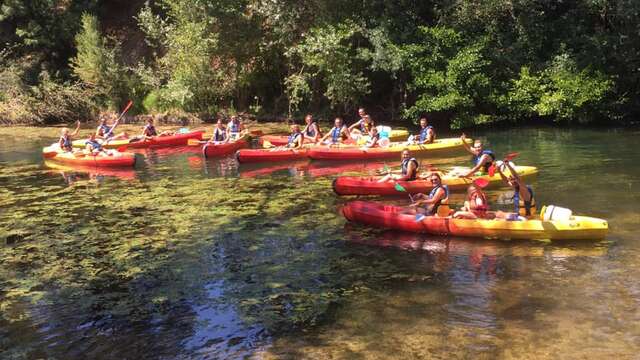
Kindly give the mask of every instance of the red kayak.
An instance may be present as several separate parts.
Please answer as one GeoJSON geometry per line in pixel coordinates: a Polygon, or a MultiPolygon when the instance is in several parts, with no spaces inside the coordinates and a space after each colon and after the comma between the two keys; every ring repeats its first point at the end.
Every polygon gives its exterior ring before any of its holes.
{"type": "MultiPolygon", "coordinates": [[[[262,145],[264,141],[268,141],[270,143],[275,146],[287,146],[289,137],[286,135],[263,135],[265,136],[260,136],[259,141],[259,145],[262,145]]],[[[304,138],[303,143],[306,144],[311,144],[313,143],[311,138],[305,137],[304,138]]]]}
{"type": "Polygon", "coordinates": [[[202,140],[204,131],[192,131],[192,132],[180,134],[164,136],[156,136],[149,140],[144,140],[129,142],[122,145],[126,145],[129,148],[169,147],[180,146],[186,146],[190,139],[202,140]]]}
{"type": "Polygon", "coordinates": [[[225,156],[233,153],[239,149],[245,147],[249,144],[247,140],[242,138],[235,141],[231,142],[217,144],[208,142],[203,146],[202,151],[206,158],[220,156],[225,156]]]}
{"type": "Polygon", "coordinates": [[[303,159],[307,158],[308,149],[305,148],[301,149],[241,149],[236,152],[236,158],[241,163],[273,162],[295,160],[303,159]]]}
{"type": "Polygon", "coordinates": [[[86,167],[133,167],[136,160],[135,154],[127,152],[119,152],[115,150],[108,150],[104,153],[101,153],[97,155],[87,154],[81,151],[75,152],[68,152],[57,149],[57,144],[43,149],[43,156],[48,159],[61,163],[86,167]]]}
{"type": "Polygon", "coordinates": [[[573,216],[567,220],[547,220],[531,219],[523,221],[511,221],[503,219],[459,219],[450,217],[430,216],[416,218],[415,212],[404,207],[383,204],[374,202],[354,201],[347,204],[342,208],[342,212],[346,219],[373,226],[410,232],[425,233],[436,235],[448,235],[470,237],[501,239],[522,239],[569,240],[588,239],[595,240],[604,238],[608,231],[608,224],[606,220],[583,216],[573,216]]]}

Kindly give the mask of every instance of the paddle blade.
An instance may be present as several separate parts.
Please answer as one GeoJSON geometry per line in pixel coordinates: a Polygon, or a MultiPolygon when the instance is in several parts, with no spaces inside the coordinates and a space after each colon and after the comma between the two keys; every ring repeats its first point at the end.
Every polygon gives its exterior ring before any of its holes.
{"type": "Polygon", "coordinates": [[[387,166],[386,162],[383,167],[383,171],[385,172],[389,172],[390,170],[391,169],[387,166]]]}
{"type": "Polygon", "coordinates": [[[419,222],[425,219],[427,217],[423,214],[416,214],[415,219],[416,222],[419,222]]]}
{"type": "Polygon", "coordinates": [[[188,139],[187,144],[189,146],[198,146],[200,145],[200,141],[196,139],[188,139]]]}
{"type": "Polygon", "coordinates": [[[474,185],[480,188],[484,188],[489,185],[489,180],[488,180],[484,178],[478,178],[473,181],[473,183],[474,185]]]}
{"type": "Polygon", "coordinates": [[[406,192],[406,189],[404,187],[397,183],[395,183],[394,186],[395,190],[399,191],[400,192],[406,192]]]}
{"type": "Polygon", "coordinates": [[[517,152],[512,152],[514,153],[510,153],[505,156],[504,161],[507,162],[512,160],[518,156],[519,156],[519,153],[517,152]]]}
{"type": "Polygon", "coordinates": [[[496,167],[495,164],[493,164],[489,167],[488,172],[489,176],[492,177],[494,176],[496,171],[496,167]]]}
{"type": "Polygon", "coordinates": [[[266,148],[270,148],[274,147],[274,146],[271,142],[267,140],[263,140],[263,147],[266,148]]]}

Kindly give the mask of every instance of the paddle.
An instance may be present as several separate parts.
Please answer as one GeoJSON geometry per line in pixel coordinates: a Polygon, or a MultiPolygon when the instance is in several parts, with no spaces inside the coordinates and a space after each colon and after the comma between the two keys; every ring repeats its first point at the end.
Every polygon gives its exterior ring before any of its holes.
{"type": "Polygon", "coordinates": [[[133,101],[131,100],[129,100],[129,101],[117,119],[114,124],[107,133],[102,136],[106,139],[110,135],[111,135],[115,128],[117,127],[118,123],[124,115],[131,107],[133,105],[133,101]]]}
{"type": "MultiPolygon", "coordinates": [[[[503,160],[503,162],[508,162],[519,156],[519,153],[518,152],[515,152],[507,154],[503,160]]],[[[492,177],[495,175],[496,167],[494,162],[489,168],[488,171],[489,176],[492,177]]]]}
{"type": "Polygon", "coordinates": [[[190,146],[198,146],[201,144],[207,143],[209,141],[205,140],[189,139],[188,138],[187,145],[190,146]]]}

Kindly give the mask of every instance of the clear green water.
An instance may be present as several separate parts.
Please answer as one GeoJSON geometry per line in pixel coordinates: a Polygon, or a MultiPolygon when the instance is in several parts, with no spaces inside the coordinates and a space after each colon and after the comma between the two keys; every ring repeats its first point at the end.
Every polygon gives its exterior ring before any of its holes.
{"type": "MultiPolygon", "coordinates": [[[[540,203],[550,203],[609,220],[611,231],[605,242],[507,242],[434,237],[394,233],[347,224],[336,210],[345,200],[334,197],[330,183],[340,169],[331,164],[276,166],[274,173],[264,166],[238,167],[233,159],[203,161],[196,152],[147,151],[134,171],[102,174],[51,170],[43,165],[38,149],[52,141],[53,129],[0,128],[0,293],[0,358],[239,358],[515,358],[634,358],[640,352],[640,245],[635,231],[640,217],[638,188],[640,176],[637,131],[532,129],[480,133],[496,152],[520,151],[519,164],[540,166],[542,172],[534,183],[540,203]],[[32,131],[27,140],[16,140],[32,131]]],[[[461,156],[432,162],[459,165],[469,160],[461,156]]],[[[350,171],[370,172],[374,167],[355,164],[350,171]]],[[[492,198],[499,198],[501,191],[491,191],[492,198]]]]}

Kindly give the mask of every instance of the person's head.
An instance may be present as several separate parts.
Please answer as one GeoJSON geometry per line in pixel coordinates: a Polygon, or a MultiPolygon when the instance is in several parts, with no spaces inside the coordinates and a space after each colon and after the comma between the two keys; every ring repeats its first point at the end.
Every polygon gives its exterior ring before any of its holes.
{"type": "Polygon", "coordinates": [[[101,118],[99,124],[102,125],[106,125],[107,121],[106,118],[102,117],[104,118],[101,118]]]}
{"type": "Polygon", "coordinates": [[[63,136],[67,136],[69,133],[69,129],[65,127],[61,129],[61,135],[63,136]]]}
{"type": "Polygon", "coordinates": [[[153,118],[149,117],[146,122],[147,122],[148,125],[153,125],[154,121],[153,118]]]}
{"type": "Polygon", "coordinates": [[[292,126],[291,124],[291,129],[292,133],[296,133],[300,132],[300,128],[298,124],[293,124],[292,126]]]}
{"type": "Polygon", "coordinates": [[[481,140],[475,140],[472,149],[476,154],[480,154],[483,150],[483,144],[481,140]]]}
{"type": "Polygon", "coordinates": [[[307,124],[311,124],[313,122],[313,118],[312,114],[307,114],[305,117],[305,123],[307,124]]]}
{"type": "Polygon", "coordinates": [[[472,184],[468,187],[467,192],[467,193],[469,196],[476,192],[480,191],[479,190],[475,185],[472,184]]]}
{"type": "Polygon", "coordinates": [[[339,127],[338,128],[342,127],[342,119],[340,117],[336,117],[334,121],[334,122],[335,127],[339,127]]]}
{"type": "Polygon", "coordinates": [[[434,185],[440,185],[442,181],[440,174],[436,172],[432,172],[429,176],[429,178],[430,182],[434,185]]]}
{"type": "Polygon", "coordinates": [[[234,116],[231,117],[231,121],[234,122],[238,122],[238,117],[234,115],[234,116]]]}
{"type": "Polygon", "coordinates": [[[376,136],[378,133],[378,131],[376,127],[371,127],[370,131],[369,132],[371,136],[376,136]]]}
{"type": "Polygon", "coordinates": [[[402,150],[401,156],[402,160],[404,160],[410,158],[411,155],[409,149],[406,148],[402,150]]]}
{"type": "Polygon", "coordinates": [[[428,122],[426,117],[421,117],[423,118],[420,118],[419,122],[421,127],[424,128],[428,125],[428,122]]]}
{"type": "Polygon", "coordinates": [[[222,128],[223,127],[223,123],[222,119],[218,118],[216,123],[216,127],[218,128],[222,128]]]}
{"type": "Polygon", "coordinates": [[[96,138],[95,133],[90,133],[89,136],[89,140],[94,141],[96,138]]]}
{"type": "Polygon", "coordinates": [[[371,117],[368,115],[364,115],[363,118],[366,124],[367,123],[371,123],[372,121],[371,117]]]}
{"type": "Polygon", "coordinates": [[[362,118],[364,118],[365,115],[367,115],[365,109],[363,108],[359,108],[358,111],[359,116],[362,118]]]}

